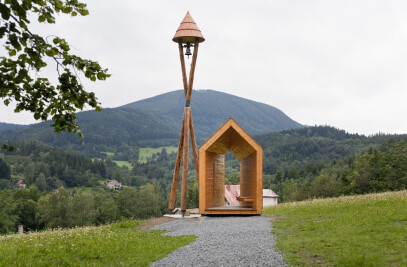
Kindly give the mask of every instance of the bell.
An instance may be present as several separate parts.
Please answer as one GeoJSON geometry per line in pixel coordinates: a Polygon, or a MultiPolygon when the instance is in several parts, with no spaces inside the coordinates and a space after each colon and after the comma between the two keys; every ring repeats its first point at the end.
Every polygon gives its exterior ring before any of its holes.
{"type": "Polygon", "coordinates": [[[192,55],[190,49],[191,46],[190,43],[187,43],[186,47],[185,45],[186,49],[185,55],[187,55],[188,56],[188,60],[190,55],[192,55]]]}

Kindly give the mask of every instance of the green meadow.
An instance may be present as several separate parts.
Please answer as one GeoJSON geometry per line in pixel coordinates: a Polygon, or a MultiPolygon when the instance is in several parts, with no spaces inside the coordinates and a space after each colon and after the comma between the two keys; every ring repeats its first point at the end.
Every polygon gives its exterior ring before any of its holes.
{"type": "Polygon", "coordinates": [[[131,163],[127,161],[113,161],[120,167],[126,166],[129,170],[132,170],[133,167],[131,163]]]}
{"type": "Polygon", "coordinates": [[[20,235],[12,235],[0,236],[0,266],[146,266],[155,261],[166,256],[166,255],[180,247],[186,245],[195,240],[196,236],[185,236],[175,237],[163,235],[164,231],[145,231],[140,229],[141,221],[124,221],[119,223],[110,225],[95,227],[89,227],[61,230],[53,230],[20,235]]]}
{"type": "Polygon", "coordinates": [[[282,204],[264,210],[264,214],[274,217],[273,226],[273,233],[277,235],[276,245],[290,265],[299,266],[407,266],[407,191],[372,194],[296,202],[282,204]]]}
{"type": "Polygon", "coordinates": [[[147,159],[151,157],[152,157],[153,154],[159,153],[161,152],[163,148],[165,148],[168,154],[171,154],[172,152],[176,153],[178,149],[177,147],[169,146],[165,146],[167,147],[161,147],[155,148],[149,147],[143,148],[139,148],[139,157],[138,162],[141,163],[147,163],[147,159]]]}

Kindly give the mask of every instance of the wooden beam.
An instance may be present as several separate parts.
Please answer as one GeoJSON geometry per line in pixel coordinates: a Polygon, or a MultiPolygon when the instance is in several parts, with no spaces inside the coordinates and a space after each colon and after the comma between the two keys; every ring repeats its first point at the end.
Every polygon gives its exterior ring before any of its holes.
{"type": "Polygon", "coordinates": [[[182,75],[184,88],[184,92],[185,98],[187,95],[188,85],[187,81],[186,70],[184,56],[182,43],[179,43],[179,49],[181,65],[182,71],[182,75]]]}
{"type": "Polygon", "coordinates": [[[192,114],[191,112],[190,117],[190,124],[191,142],[193,154],[196,174],[197,184],[199,188],[199,164],[197,148],[196,143],[194,127],[193,123],[192,114]]]}
{"type": "Polygon", "coordinates": [[[181,197],[181,211],[183,215],[186,210],[187,193],[188,167],[189,142],[189,136],[190,108],[185,106],[184,111],[184,131],[183,152],[183,169],[182,176],[181,197]]]}
{"type": "Polygon", "coordinates": [[[186,99],[187,101],[191,99],[192,89],[193,85],[195,68],[196,64],[197,56],[198,52],[199,44],[198,42],[195,42],[194,46],[194,50],[192,60],[189,77],[188,88],[186,96],[186,99]]]}
{"type": "Polygon", "coordinates": [[[184,137],[184,125],[185,115],[184,113],[184,118],[182,123],[180,136],[178,149],[177,153],[177,157],[175,163],[174,171],[170,197],[168,207],[170,211],[174,210],[175,206],[176,194],[178,183],[179,173],[181,160],[182,152],[184,137]]]}

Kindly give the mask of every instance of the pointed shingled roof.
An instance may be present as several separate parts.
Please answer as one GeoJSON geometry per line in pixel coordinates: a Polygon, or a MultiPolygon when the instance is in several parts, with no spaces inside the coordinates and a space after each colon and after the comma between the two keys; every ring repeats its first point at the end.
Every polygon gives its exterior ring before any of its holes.
{"type": "Polygon", "coordinates": [[[205,39],[197,26],[195,22],[188,11],[185,17],[181,23],[174,36],[172,40],[175,42],[180,43],[178,42],[185,43],[193,43],[198,42],[200,43],[205,41],[205,39]]]}

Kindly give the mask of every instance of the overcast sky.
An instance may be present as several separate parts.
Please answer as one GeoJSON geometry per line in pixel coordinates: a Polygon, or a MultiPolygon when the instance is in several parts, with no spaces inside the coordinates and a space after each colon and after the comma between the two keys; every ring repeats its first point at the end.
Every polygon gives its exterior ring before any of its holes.
{"type": "MultiPolygon", "coordinates": [[[[87,2],[90,16],[72,18],[62,15],[58,16],[56,25],[34,25],[34,32],[63,37],[70,43],[73,52],[86,58],[96,60],[113,75],[106,81],[84,82],[87,89],[95,92],[103,107],[114,107],[182,88],[182,79],[177,44],[171,40],[188,9],[206,40],[200,45],[193,89],[211,89],[232,94],[274,106],[299,123],[310,125],[331,125],[352,133],[366,134],[383,133],[407,133],[407,1],[346,1],[342,0],[334,1],[259,1],[247,0],[187,1],[91,0],[87,2]]],[[[14,114],[11,109],[0,105],[0,121],[21,124],[33,123],[32,114],[14,114]]]]}

